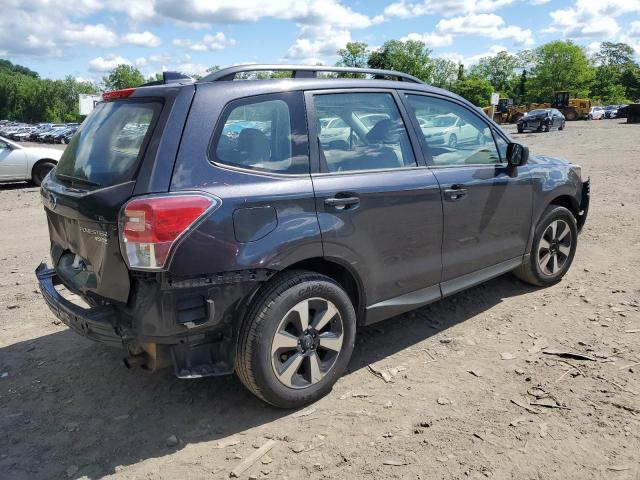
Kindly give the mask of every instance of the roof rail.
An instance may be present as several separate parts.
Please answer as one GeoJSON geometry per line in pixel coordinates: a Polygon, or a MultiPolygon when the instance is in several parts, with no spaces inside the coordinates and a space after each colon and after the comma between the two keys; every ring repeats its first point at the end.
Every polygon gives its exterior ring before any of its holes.
{"type": "Polygon", "coordinates": [[[244,64],[222,69],[212,73],[199,80],[199,82],[231,81],[235,79],[237,74],[247,72],[270,71],[292,71],[292,78],[318,78],[318,72],[346,73],[367,74],[372,75],[376,79],[383,79],[386,77],[391,77],[395,78],[399,81],[403,81],[415,83],[425,83],[414,76],[397,71],[365,68],[339,67],[335,66],[303,65],[257,64],[244,64]]]}
{"type": "Polygon", "coordinates": [[[193,83],[195,80],[191,77],[187,75],[180,72],[170,71],[166,71],[162,72],[163,79],[159,80],[152,81],[145,83],[140,86],[148,86],[169,84],[176,83],[193,83]]]}

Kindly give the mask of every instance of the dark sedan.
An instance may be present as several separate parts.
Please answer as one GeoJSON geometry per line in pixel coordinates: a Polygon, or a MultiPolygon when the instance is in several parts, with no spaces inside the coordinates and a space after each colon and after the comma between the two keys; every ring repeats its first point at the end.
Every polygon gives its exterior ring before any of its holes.
{"type": "Polygon", "coordinates": [[[525,130],[543,131],[547,132],[556,127],[559,130],[563,130],[565,125],[565,116],[557,109],[550,108],[548,109],[536,109],[529,112],[519,119],[517,123],[517,129],[520,134],[525,130]]]}

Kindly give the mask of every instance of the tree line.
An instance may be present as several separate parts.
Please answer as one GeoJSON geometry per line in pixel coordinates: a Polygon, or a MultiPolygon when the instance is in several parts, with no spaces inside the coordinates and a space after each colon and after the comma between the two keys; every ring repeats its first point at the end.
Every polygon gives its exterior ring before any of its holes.
{"type": "Polygon", "coordinates": [[[98,87],[90,82],[79,82],[69,75],[62,80],[43,79],[35,72],[25,67],[0,59],[0,119],[7,119],[28,122],[71,122],[80,121],[78,95],[82,93],[91,94],[98,92],[98,87]]]}
{"type": "Polygon", "coordinates": [[[478,106],[489,105],[491,92],[498,92],[501,97],[511,98],[518,104],[550,102],[555,91],[569,91],[574,98],[589,98],[596,103],[609,104],[619,104],[640,101],[640,65],[634,61],[634,50],[629,45],[622,43],[603,42],[596,53],[589,57],[584,48],[570,41],[552,41],[532,50],[524,50],[512,55],[505,51],[483,58],[467,69],[463,64],[432,56],[432,52],[423,42],[411,40],[406,41],[390,40],[377,50],[370,50],[364,42],[351,42],[338,51],[338,66],[377,68],[402,71],[415,76],[431,85],[450,90],[466,98],[478,106]]]}
{"type": "MultiPolygon", "coordinates": [[[[585,48],[570,41],[551,41],[532,50],[525,50],[512,54],[505,51],[481,58],[477,63],[467,68],[461,63],[433,56],[432,51],[421,40],[390,40],[377,49],[370,49],[365,42],[351,42],[338,51],[338,66],[395,70],[410,74],[434,86],[451,90],[479,106],[488,106],[492,92],[498,92],[501,97],[513,98],[516,104],[551,102],[555,91],[569,91],[574,98],[588,98],[599,104],[619,104],[640,101],[640,65],[635,61],[633,48],[623,43],[603,42],[594,54],[588,55],[585,48]]],[[[94,94],[100,91],[133,87],[162,78],[161,73],[145,79],[138,69],[129,65],[118,65],[98,84],[76,81],[71,75],[62,80],[43,79],[35,72],[25,67],[0,59],[0,118],[30,122],[67,122],[81,120],[78,105],[78,93],[94,94]]],[[[271,75],[261,72],[253,75],[258,79],[289,76],[289,72],[275,72],[271,75]]],[[[214,71],[220,68],[216,65],[207,70],[214,71]]],[[[352,73],[337,76],[356,76],[352,73]]]]}

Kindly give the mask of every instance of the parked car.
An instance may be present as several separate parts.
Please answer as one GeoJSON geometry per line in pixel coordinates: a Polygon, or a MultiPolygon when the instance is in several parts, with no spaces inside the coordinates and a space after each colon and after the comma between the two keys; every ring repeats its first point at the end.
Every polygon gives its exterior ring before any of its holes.
{"type": "Polygon", "coordinates": [[[59,129],[49,134],[46,138],[50,143],[64,143],[62,138],[70,138],[77,131],[78,127],[77,125],[71,125],[59,129]]]}
{"type": "Polygon", "coordinates": [[[0,182],[8,182],[30,180],[36,185],[40,185],[42,181],[50,171],[57,163],[63,151],[55,149],[34,147],[34,148],[24,147],[3,137],[0,137],[0,182]]]}
{"type": "Polygon", "coordinates": [[[604,107],[604,112],[606,120],[607,119],[611,119],[616,118],[618,107],[617,105],[608,105],[604,107]]]}
{"type": "MultiPolygon", "coordinates": [[[[434,117],[426,121],[426,126],[421,126],[421,130],[427,140],[433,145],[440,145],[444,144],[453,149],[457,148],[458,144],[473,143],[481,143],[484,139],[484,135],[473,125],[469,123],[464,119],[454,114],[442,114],[434,117]]],[[[420,118],[417,122],[420,123],[420,118]]]]}
{"type": "Polygon", "coordinates": [[[598,106],[592,106],[587,117],[588,120],[599,120],[603,118],[604,118],[605,112],[604,107],[598,106]]]}
{"type": "Polygon", "coordinates": [[[526,130],[544,131],[547,132],[554,128],[559,130],[563,130],[566,122],[563,114],[559,110],[552,108],[545,109],[535,109],[527,113],[517,121],[517,131],[521,133],[526,130]]]}
{"type": "Polygon", "coordinates": [[[530,156],[527,148],[512,141],[494,122],[461,97],[427,85],[412,76],[392,71],[315,66],[280,66],[293,74],[291,80],[233,81],[237,74],[275,69],[273,65],[246,65],[219,70],[197,81],[168,72],[155,84],[107,93],[79,129],[41,189],[49,229],[52,267],[42,264],[35,271],[44,300],[60,320],[84,337],[123,349],[126,364],[155,369],[170,365],[180,379],[235,373],[256,396],[277,407],[295,407],[312,402],[328,392],[347,367],[354,345],[356,327],[393,317],[510,271],[532,285],[547,286],[559,282],[571,266],[589,205],[589,184],[578,166],[550,156],[530,156]],[[335,117],[343,120],[358,139],[348,148],[321,140],[335,117]],[[472,129],[482,142],[435,142],[452,124],[472,129]],[[366,73],[375,78],[316,78],[318,72],[366,73]],[[450,115],[454,121],[432,126],[427,137],[418,118],[435,120],[450,115]],[[62,286],[87,302],[82,306],[63,296],[62,286]],[[362,122],[367,115],[378,115],[375,121],[362,122]]]}
{"type": "Polygon", "coordinates": [[[59,142],[57,143],[67,144],[69,143],[71,139],[75,134],[79,127],[80,126],[72,126],[65,130],[58,138],[59,142]]]}
{"type": "Polygon", "coordinates": [[[616,118],[627,118],[628,106],[629,105],[622,105],[618,107],[616,118]]]}

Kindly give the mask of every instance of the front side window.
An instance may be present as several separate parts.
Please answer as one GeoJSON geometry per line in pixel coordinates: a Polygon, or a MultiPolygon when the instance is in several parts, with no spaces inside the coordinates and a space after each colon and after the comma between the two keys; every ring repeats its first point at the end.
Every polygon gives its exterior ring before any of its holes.
{"type": "Polygon", "coordinates": [[[308,173],[309,169],[305,119],[296,118],[301,115],[294,104],[292,113],[291,99],[284,96],[267,95],[247,98],[236,102],[229,106],[221,128],[217,133],[210,154],[211,158],[218,163],[248,169],[283,174],[293,174],[308,173]]]}
{"type": "Polygon", "coordinates": [[[407,94],[406,97],[411,111],[415,116],[426,145],[435,166],[494,164],[501,162],[500,157],[489,126],[475,115],[460,105],[443,99],[421,95],[407,94]]]}
{"type": "Polygon", "coordinates": [[[321,170],[331,172],[346,172],[350,171],[415,167],[416,163],[405,125],[392,95],[388,93],[372,93],[357,92],[353,93],[317,94],[312,97],[316,115],[316,124],[318,128],[318,142],[321,160],[321,170]]]}

